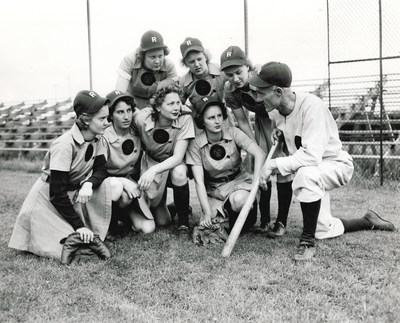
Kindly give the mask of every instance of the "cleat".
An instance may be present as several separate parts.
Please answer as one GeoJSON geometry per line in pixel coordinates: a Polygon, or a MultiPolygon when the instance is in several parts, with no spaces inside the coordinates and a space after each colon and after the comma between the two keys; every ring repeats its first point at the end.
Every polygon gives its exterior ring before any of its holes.
{"type": "Polygon", "coordinates": [[[185,225],[181,225],[178,227],[178,231],[179,239],[183,240],[184,239],[188,239],[189,237],[189,227],[185,225]]]}
{"type": "Polygon", "coordinates": [[[393,231],[397,231],[396,227],[390,222],[382,218],[375,212],[371,210],[368,210],[364,216],[365,219],[372,225],[371,230],[376,230],[393,231]]]}
{"type": "Polygon", "coordinates": [[[316,251],[316,247],[305,243],[300,243],[298,247],[297,246],[297,250],[292,259],[295,261],[306,261],[311,260],[314,256],[316,251]]]}
{"type": "Polygon", "coordinates": [[[267,232],[267,236],[270,238],[275,238],[282,237],[286,232],[285,226],[280,222],[276,222],[273,228],[273,229],[267,232]]]}

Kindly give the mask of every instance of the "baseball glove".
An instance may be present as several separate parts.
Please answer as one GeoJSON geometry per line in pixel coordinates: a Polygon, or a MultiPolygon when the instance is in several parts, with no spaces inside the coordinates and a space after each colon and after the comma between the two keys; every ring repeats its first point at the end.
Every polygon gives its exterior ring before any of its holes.
{"type": "Polygon", "coordinates": [[[199,245],[197,246],[211,244],[219,245],[223,243],[227,240],[228,236],[225,228],[223,224],[217,223],[210,228],[205,227],[200,225],[195,227],[194,228],[192,237],[194,244],[199,245]]]}
{"type": "Polygon", "coordinates": [[[64,244],[62,249],[61,262],[62,264],[81,263],[101,259],[106,259],[111,258],[111,253],[107,247],[104,243],[99,237],[99,235],[95,234],[92,242],[88,243],[84,243],[81,239],[79,233],[75,232],[69,235],[68,237],[61,240],[60,243],[64,244]]]}

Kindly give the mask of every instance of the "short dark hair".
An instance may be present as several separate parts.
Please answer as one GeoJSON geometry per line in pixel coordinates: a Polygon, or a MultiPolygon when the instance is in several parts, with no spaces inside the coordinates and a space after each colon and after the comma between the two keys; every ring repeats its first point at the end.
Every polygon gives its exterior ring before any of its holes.
{"type": "Polygon", "coordinates": [[[127,97],[122,97],[115,101],[113,105],[109,106],[109,112],[108,121],[111,122],[112,120],[112,116],[115,111],[115,109],[118,103],[122,101],[123,102],[127,103],[126,104],[131,106],[132,110],[132,112],[135,111],[136,105],[134,101],[131,98],[127,97]]]}
{"type": "Polygon", "coordinates": [[[211,102],[210,104],[206,105],[202,111],[196,113],[194,117],[194,121],[196,125],[199,129],[204,129],[204,120],[203,120],[205,112],[206,112],[209,107],[214,106],[219,106],[221,109],[222,115],[224,120],[227,119],[228,115],[227,114],[227,109],[225,105],[222,102],[219,104],[215,102],[211,102]]]}

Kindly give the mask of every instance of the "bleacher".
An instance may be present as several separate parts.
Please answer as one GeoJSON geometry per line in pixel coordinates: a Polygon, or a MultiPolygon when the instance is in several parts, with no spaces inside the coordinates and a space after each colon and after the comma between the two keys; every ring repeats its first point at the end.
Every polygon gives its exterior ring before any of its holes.
{"type": "Polygon", "coordinates": [[[8,155],[13,151],[23,154],[27,154],[33,152],[47,151],[50,142],[71,127],[74,122],[75,114],[72,108],[72,102],[70,98],[62,101],[49,102],[46,100],[38,102],[23,102],[12,104],[0,103],[0,153],[3,155],[8,155]]]}

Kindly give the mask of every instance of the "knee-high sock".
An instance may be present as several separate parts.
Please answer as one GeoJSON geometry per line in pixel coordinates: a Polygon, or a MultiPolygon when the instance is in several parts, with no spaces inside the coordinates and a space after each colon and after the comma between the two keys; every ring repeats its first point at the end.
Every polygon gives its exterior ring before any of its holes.
{"type": "Polygon", "coordinates": [[[267,190],[260,188],[260,199],[259,203],[260,217],[260,225],[261,227],[265,227],[270,221],[270,210],[271,190],[272,186],[270,181],[268,182],[267,183],[267,190]]]}
{"type": "Polygon", "coordinates": [[[300,239],[300,243],[306,243],[313,246],[315,245],[315,235],[318,217],[320,209],[321,204],[321,200],[309,203],[300,202],[303,216],[303,232],[300,239]]]}
{"type": "Polygon", "coordinates": [[[278,207],[278,215],[276,221],[277,222],[275,223],[280,222],[286,227],[289,210],[292,198],[292,181],[284,183],[281,183],[277,182],[278,207]]]}
{"type": "Polygon", "coordinates": [[[180,186],[173,186],[173,194],[174,202],[176,207],[176,211],[178,215],[178,219],[179,225],[182,225],[189,226],[189,212],[190,214],[189,205],[189,200],[190,196],[189,187],[189,183],[184,184],[186,185],[180,186]]]}
{"type": "Polygon", "coordinates": [[[345,232],[351,232],[363,230],[370,230],[372,227],[371,223],[364,217],[360,217],[362,218],[341,219],[340,219],[342,222],[344,226],[345,232]]]}
{"type": "MultiPolygon", "coordinates": [[[[252,208],[250,210],[245,222],[241,231],[241,233],[248,231],[255,223],[257,219],[257,202],[256,200],[253,204],[252,208]]],[[[224,209],[227,214],[229,218],[229,231],[232,229],[237,219],[240,212],[241,211],[233,211],[232,208],[231,204],[229,200],[227,200],[224,205],[224,209]]]]}

